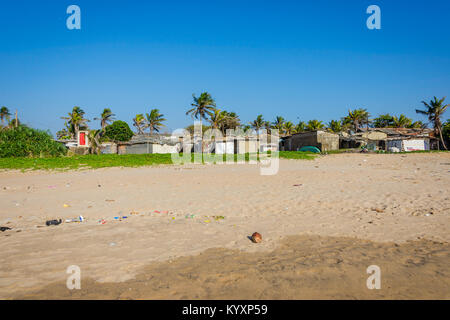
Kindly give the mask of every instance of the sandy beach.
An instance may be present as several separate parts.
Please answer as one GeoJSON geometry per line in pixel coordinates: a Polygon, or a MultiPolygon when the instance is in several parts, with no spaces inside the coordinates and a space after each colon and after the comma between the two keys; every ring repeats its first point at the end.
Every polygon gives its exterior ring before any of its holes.
{"type": "Polygon", "coordinates": [[[0,172],[0,226],[12,228],[0,233],[0,299],[38,298],[115,299],[366,299],[376,298],[397,299],[450,299],[450,155],[446,153],[420,154],[345,154],[321,156],[312,161],[280,160],[279,174],[261,177],[257,165],[200,165],[118,168],[61,172],[28,172],[8,171],[0,172]],[[66,287],[66,268],[71,265],[79,265],[82,275],[82,289],[69,291],[66,287]],[[382,273],[382,289],[369,291],[366,286],[368,265],[379,265],[382,273]],[[52,219],[72,219],[82,215],[85,222],[63,223],[57,226],[46,226],[45,221],[52,219]],[[254,245],[248,238],[255,230],[262,234],[263,242],[254,245]]]}

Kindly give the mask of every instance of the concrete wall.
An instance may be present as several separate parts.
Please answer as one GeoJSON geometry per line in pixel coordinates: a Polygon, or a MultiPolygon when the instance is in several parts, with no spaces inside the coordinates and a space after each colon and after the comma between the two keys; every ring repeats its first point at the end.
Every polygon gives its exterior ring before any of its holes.
{"type": "Polygon", "coordinates": [[[339,149],[339,135],[322,131],[314,131],[312,132],[308,132],[296,134],[292,136],[285,139],[284,146],[284,151],[297,151],[301,148],[305,146],[313,146],[318,148],[322,151],[337,150],[339,149]]]}
{"type": "Polygon", "coordinates": [[[129,145],[119,145],[119,154],[149,154],[153,153],[156,154],[173,153],[177,153],[178,149],[177,145],[172,146],[170,145],[164,145],[149,143],[137,143],[129,145]]]}

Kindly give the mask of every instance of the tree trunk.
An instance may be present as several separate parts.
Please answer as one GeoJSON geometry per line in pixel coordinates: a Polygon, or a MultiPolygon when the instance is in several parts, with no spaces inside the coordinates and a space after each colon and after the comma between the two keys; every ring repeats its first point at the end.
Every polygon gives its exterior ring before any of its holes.
{"type": "Polygon", "coordinates": [[[438,130],[440,137],[440,139],[445,150],[448,150],[446,146],[445,142],[443,138],[442,131],[440,126],[438,126],[438,130]]]}

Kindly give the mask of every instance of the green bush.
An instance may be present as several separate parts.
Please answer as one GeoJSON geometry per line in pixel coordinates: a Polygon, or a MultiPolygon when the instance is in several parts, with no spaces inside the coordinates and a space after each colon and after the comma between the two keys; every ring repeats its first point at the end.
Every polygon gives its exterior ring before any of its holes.
{"type": "Polygon", "coordinates": [[[125,122],[120,120],[116,120],[118,121],[115,121],[110,125],[105,128],[105,133],[103,137],[108,138],[112,141],[117,142],[125,142],[130,140],[133,136],[134,135],[128,124],[125,122]]]}
{"type": "Polygon", "coordinates": [[[47,132],[40,130],[29,128],[24,126],[20,126],[16,128],[6,129],[0,129],[0,158],[7,157],[32,157],[55,156],[65,155],[67,151],[65,146],[53,140],[52,136],[47,132]]]}

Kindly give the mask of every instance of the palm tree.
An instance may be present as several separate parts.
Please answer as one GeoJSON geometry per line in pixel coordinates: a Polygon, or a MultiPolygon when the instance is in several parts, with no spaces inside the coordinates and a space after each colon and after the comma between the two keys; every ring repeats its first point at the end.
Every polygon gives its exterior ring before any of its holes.
{"type": "Polygon", "coordinates": [[[290,121],[286,121],[288,122],[284,123],[283,129],[286,135],[288,136],[292,135],[292,134],[294,131],[294,126],[292,122],[290,121]]]}
{"type": "Polygon", "coordinates": [[[265,121],[264,124],[264,126],[263,126],[266,131],[267,134],[270,134],[271,132],[271,125],[270,121],[265,121]]]}
{"type": "Polygon", "coordinates": [[[306,129],[306,123],[303,121],[299,121],[299,122],[295,127],[295,133],[300,133],[305,131],[306,129]]]}
{"type": "MultiPolygon", "coordinates": [[[[187,110],[186,115],[192,114],[190,115],[194,118],[200,120],[200,127],[202,131],[202,120],[207,118],[205,117],[209,116],[210,118],[215,109],[216,105],[214,100],[208,92],[202,92],[198,98],[193,93],[193,103],[190,105],[194,108],[187,110]]],[[[202,132],[199,133],[202,137],[202,132]]]]}
{"type": "Polygon", "coordinates": [[[90,130],[88,135],[90,147],[89,150],[91,154],[97,153],[95,154],[99,155],[101,151],[101,147],[100,138],[102,134],[103,130],[101,129],[99,130],[90,130]]]}
{"type": "Polygon", "coordinates": [[[353,110],[349,110],[347,116],[343,118],[343,123],[347,125],[350,125],[354,130],[356,132],[364,125],[368,126],[370,122],[369,119],[370,115],[367,111],[366,109],[361,108],[353,110]]]}
{"type": "Polygon", "coordinates": [[[62,117],[60,118],[66,120],[66,125],[69,129],[70,134],[72,139],[76,138],[80,129],[86,129],[87,127],[86,123],[90,121],[89,120],[84,118],[85,113],[80,107],[76,106],[71,110],[73,111],[68,113],[68,117],[62,117]]]}
{"type": "Polygon", "coordinates": [[[240,126],[240,120],[236,113],[232,112],[223,111],[222,110],[221,115],[223,119],[220,126],[221,131],[225,136],[227,129],[235,129],[240,126]]]}
{"type": "Polygon", "coordinates": [[[115,113],[114,115],[111,110],[112,109],[106,108],[105,108],[101,114],[100,118],[94,118],[94,120],[100,120],[101,126],[101,131],[104,132],[106,126],[114,120],[115,113]]]}
{"type": "Polygon", "coordinates": [[[427,125],[423,123],[423,122],[419,120],[420,121],[416,121],[412,123],[409,127],[410,128],[424,129],[428,126],[427,125]]]}
{"type": "Polygon", "coordinates": [[[411,126],[412,122],[413,121],[409,118],[408,118],[403,114],[401,114],[398,118],[395,116],[392,117],[392,126],[395,128],[406,128],[411,126]]]}
{"type": "Polygon", "coordinates": [[[209,121],[211,123],[211,127],[214,129],[219,129],[221,128],[224,121],[224,115],[220,109],[214,109],[214,112],[212,113],[210,118],[209,121]]]}
{"type": "Polygon", "coordinates": [[[278,129],[279,133],[281,134],[283,133],[283,129],[285,121],[283,117],[279,116],[277,116],[275,120],[272,124],[272,128],[274,129],[278,129]]]}
{"type": "Polygon", "coordinates": [[[6,120],[8,121],[10,119],[11,113],[10,113],[8,108],[4,106],[3,105],[0,109],[0,117],[2,125],[4,126],[4,121],[6,120]]]}
{"type": "Polygon", "coordinates": [[[339,120],[331,120],[328,124],[328,129],[332,132],[334,133],[338,133],[342,131],[343,130],[341,121],[339,120]]]}
{"type": "Polygon", "coordinates": [[[262,115],[258,115],[256,119],[254,121],[250,122],[250,124],[255,130],[257,132],[262,128],[264,127],[264,123],[265,123],[262,115]]]}
{"type": "Polygon", "coordinates": [[[384,114],[374,119],[373,124],[375,128],[384,128],[392,126],[393,122],[393,116],[392,116],[389,114],[384,114]]]}
{"type": "Polygon", "coordinates": [[[446,96],[439,100],[436,97],[428,103],[422,100],[423,105],[426,107],[426,110],[420,110],[416,109],[416,113],[425,115],[428,117],[429,121],[433,123],[434,128],[435,132],[439,134],[441,143],[446,151],[447,149],[444,139],[443,139],[441,118],[449,105],[443,105],[446,96]]]}
{"type": "Polygon", "coordinates": [[[144,114],[137,114],[133,120],[133,126],[135,126],[137,128],[138,132],[138,134],[143,134],[143,132],[145,128],[145,119],[143,115],[144,114]]]}
{"type": "Polygon", "coordinates": [[[150,114],[146,113],[147,126],[150,130],[150,135],[152,135],[154,131],[159,132],[160,128],[165,126],[162,122],[167,120],[164,118],[164,115],[159,113],[159,109],[155,109],[150,110],[150,114]]]}
{"type": "Polygon", "coordinates": [[[325,125],[321,122],[323,121],[319,121],[315,119],[308,121],[308,122],[306,127],[308,131],[314,131],[319,130],[325,127],[325,125]]]}

